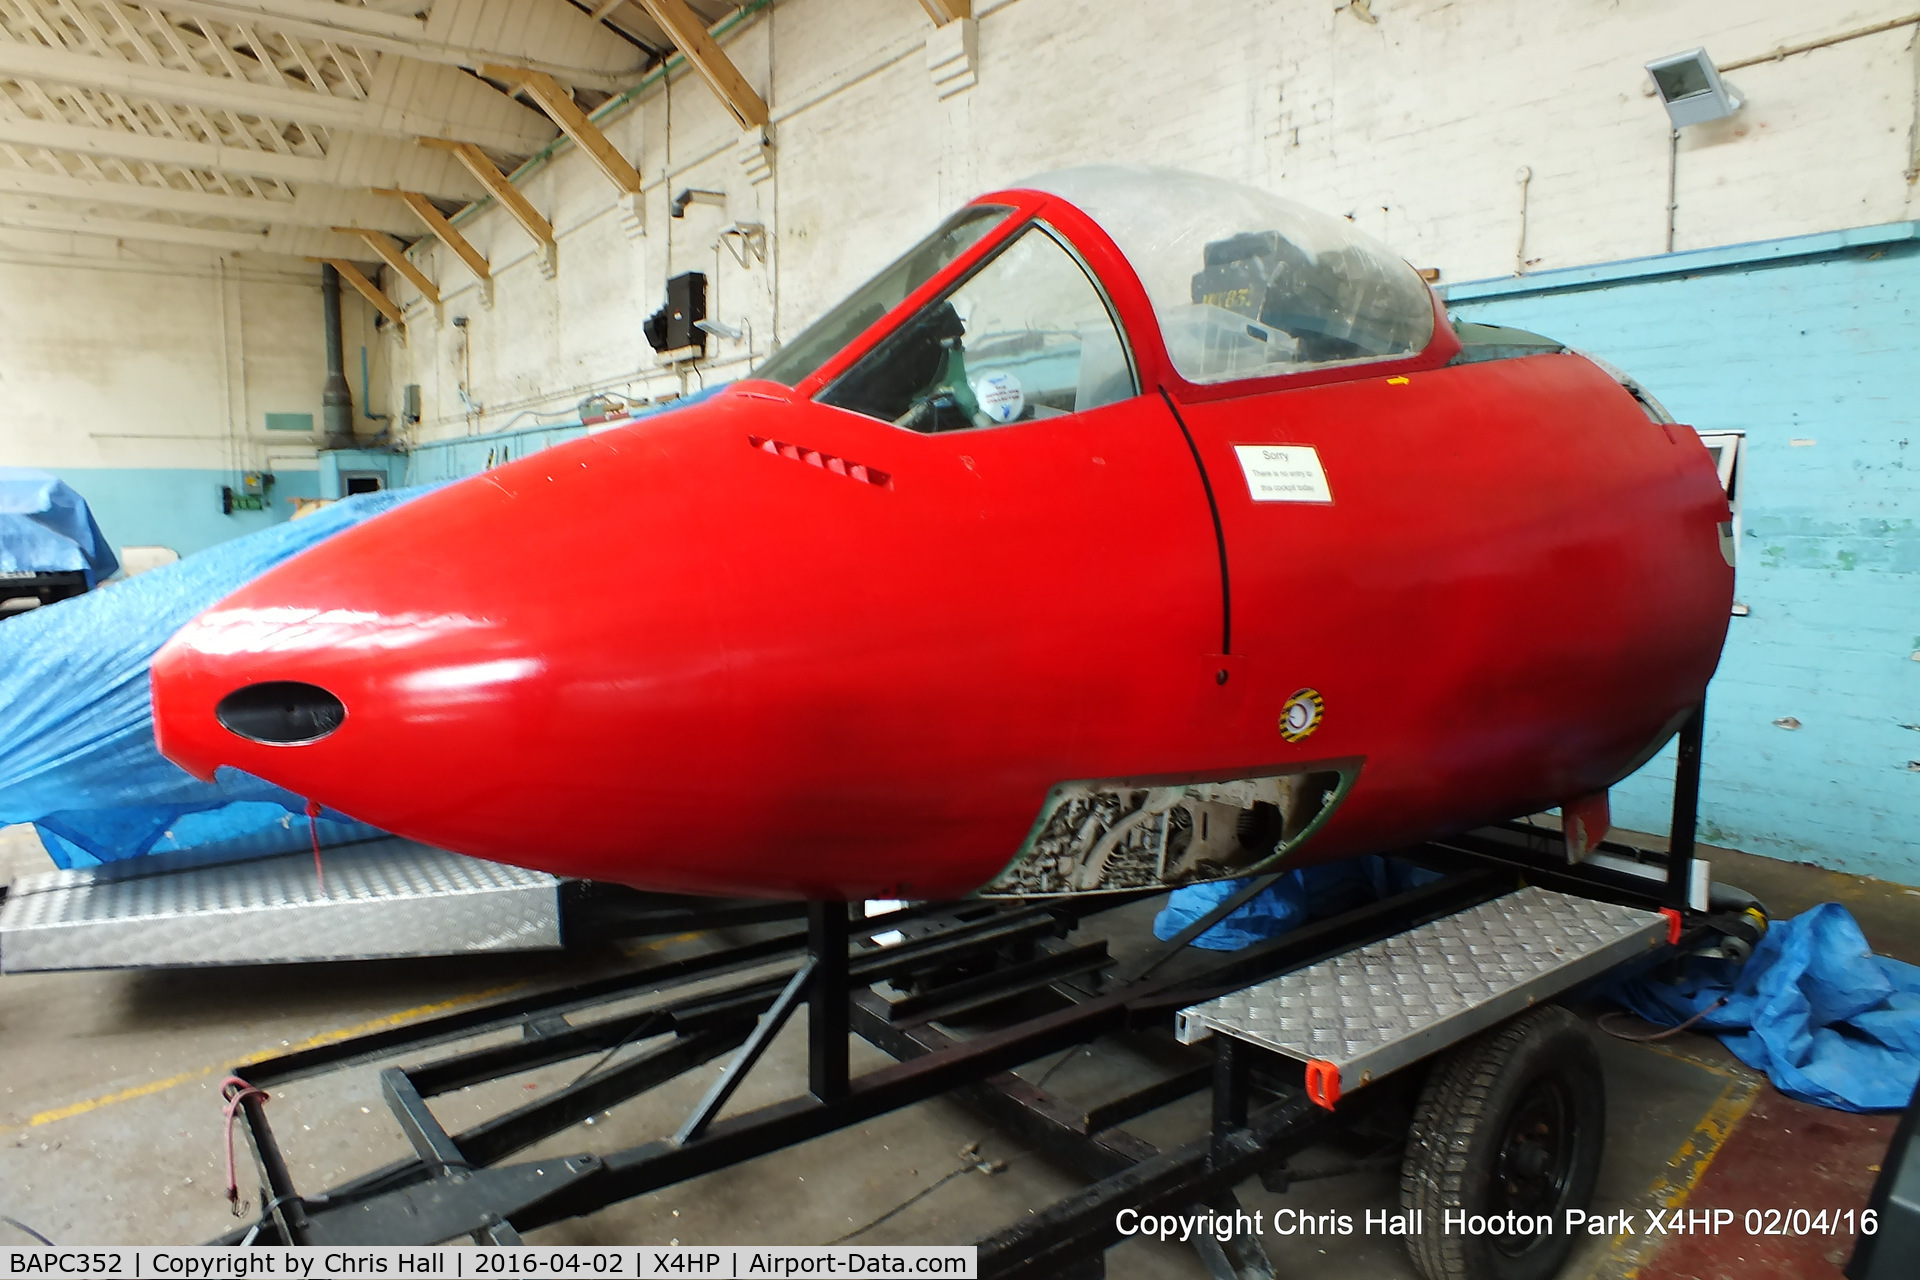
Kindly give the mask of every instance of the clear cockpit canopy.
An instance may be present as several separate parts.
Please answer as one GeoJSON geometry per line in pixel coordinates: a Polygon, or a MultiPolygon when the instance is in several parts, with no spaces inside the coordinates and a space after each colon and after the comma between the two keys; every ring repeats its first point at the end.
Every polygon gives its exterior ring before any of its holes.
{"type": "Polygon", "coordinates": [[[1013,212],[1005,206],[968,205],[949,217],[939,228],[807,327],[754,371],[754,377],[794,387],[977,242],[1013,212]]]}
{"type": "Polygon", "coordinates": [[[1136,166],[1089,166],[1053,171],[1017,185],[1065,198],[1100,225],[1128,260],[1148,294],[1174,367],[1190,383],[1214,383],[1414,355],[1434,336],[1434,308],[1429,289],[1410,265],[1345,221],[1239,183],[1178,171],[1136,166]]]}

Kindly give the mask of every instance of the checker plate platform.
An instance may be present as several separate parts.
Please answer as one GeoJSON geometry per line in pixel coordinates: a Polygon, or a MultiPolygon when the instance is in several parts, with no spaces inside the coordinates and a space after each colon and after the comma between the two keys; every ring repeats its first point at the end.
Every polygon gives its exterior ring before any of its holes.
{"type": "Polygon", "coordinates": [[[323,856],[325,889],[317,882],[312,854],[300,853],[206,865],[176,865],[166,856],[25,876],[15,883],[0,906],[0,973],[57,970],[247,964],[403,957],[558,948],[561,944],[559,881],[552,875],[471,859],[406,840],[390,838],[328,849],[323,856]]]}
{"type": "Polygon", "coordinates": [[[1176,1030],[1181,1041],[1192,1044],[1214,1033],[1225,1034],[1300,1061],[1327,1063],[1338,1070],[1340,1092],[1350,1092],[1665,943],[1669,920],[1655,913],[1529,887],[1461,912],[1180,1012],[1176,1030]]]}

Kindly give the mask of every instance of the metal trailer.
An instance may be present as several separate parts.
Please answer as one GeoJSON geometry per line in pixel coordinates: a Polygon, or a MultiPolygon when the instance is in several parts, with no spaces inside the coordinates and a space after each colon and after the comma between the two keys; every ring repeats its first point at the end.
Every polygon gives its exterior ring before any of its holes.
{"type": "MultiPolygon", "coordinates": [[[[1599,1160],[1598,1061],[1582,1029],[1550,1000],[1603,974],[1751,931],[1737,911],[1714,914],[1693,851],[1702,719],[1697,711],[1682,731],[1669,853],[1606,842],[1582,862],[1570,863],[1559,831],[1510,822],[1399,853],[1444,875],[1422,886],[1231,954],[1185,950],[1185,943],[1271,880],[1258,880],[1170,942],[1152,962],[1121,975],[1093,924],[1138,894],[922,905],[874,919],[851,920],[845,904],[809,904],[805,929],[242,1067],[230,1086],[261,1173],[260,1219],[222,1244],[518,1243],[523,1234],[948,1093],[1091,1182],[1083,1191],[979,1241],[982,1277],[1101,1276],[1120,1210],[1237,1209],[1233,1187],[1252,1176],[1284,1190],[1291,1156],[1339,1130],[1408,1131],[1408,1203],[1433,1214],[1493,1195],[1513,1211],[1584,1208],[1599,1160]],[[266,1091],[308,1075],[402,1057],[379,1071],[383,1094],[414,1154],[314,1195],[297,1186],[263,1104],[266,1091]],[[1110,1035],[1187,1041],[1192,1066],[1093,1106],[1073,1104],[1012,1073],[1021,1064],[1110,1035]],[[731,1054],[719,1076],[673,1135],[626,1149],[515,1164],[513,1154],[682,1074],[731,1054]],[[565,1088],[453,1133],[432,1112],[431,1098],[548,1065],[592,1057],[593,1065],[565,1088]],[[808,1092],[723,1118],[720,1109],[799,1005],[808,1005],[808,1092]],[[1212,1129],[1165,1151],[1127,1132],[1125,1122],[1205,1090],[1212,1094],[1212,1129]],[[895,1060],[856,1077],[848,1073],[848,1034],[858,1034],[895,1060]],[[1039,997],[1052,1007],[963,1036],[957,1028],[1039,997]],[[1446,1151],[1468,1150],[1500,1178],[1466,1179],[1446,1151]],[[428,1057],[431,1048],[500,1032],[487,1044],[428,1057]],[[619,1006],[658,991],[645,1009],[619,1006]]],[[[1549,1273],[1559,1262],[1547,1254],[1491,1258],[1443,1237],[1430,1218],[1408,1247],[1430,1278],[1549,1273]]],[[[1256,1238],[1198,1243],[1212,1274],[1246,1280],[1273,1275],[1256,1238]]],[[[1566,1247],[1537,1236],[1519,1252],[1566,1247]]]]}
{"type": "Polygon", "coordinates": [[[325,849],[319,868],[309,852],[210,862],[201,854],[158,855],[88,868],[32,874],[0,890],[0,974],[78,969],[175,967],[397,958],[543,949],[799,916],[803,909],[795,903],[754,903],[642,893],[471,859],[392,837],[325,849]]]}

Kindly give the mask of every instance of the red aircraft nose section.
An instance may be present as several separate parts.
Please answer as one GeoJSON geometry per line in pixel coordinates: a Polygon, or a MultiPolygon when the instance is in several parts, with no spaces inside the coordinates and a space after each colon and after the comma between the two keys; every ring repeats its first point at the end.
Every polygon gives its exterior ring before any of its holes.
{"type": "Polygon", "coordinates": [[[1196,749],[1187,693],[1214,689],[1220,613],[1216,542],[1190,454],[1164,402],[1144,397],[1016,432],[929,438],[747,383],[705,404],[551,449],[424,496],[291,559],[199,617],[163,649],[152,670],[161,751],[201,775],[232,765],[386,830],[475,856],[666,891],[830,897],[962,895],[992,878],[1021,847],[1054,782],[1081,776],[1190,767],[1196,749]],[[1098,610],[1060,607],[1080,547],[1100,546],[1168,592],[1176,607],[1116,630],[1098,610]],[[1143,724],[1143,750],[1115,728],[1143,724]],[[1090,703],[1080,680],[1110,691],[1090,703]]]}
{"type": "Polygon", "coordinates": [[[1725,634],[1732,584],[1727,502],[1703,447],[1649,400],[1546,337],[1490,328],[1463,341],[1411,267],[1337,220],[1208,178],[1107,168],[1067,172],[971,205],[735,385],[704,403],[553,448],[420,497],[288,561],[194,621],[155,658],[152,683],[161,750],[201,775],[230,764],[372,825],[465,854],[650,889],[749,896],[932,898],[1163,887],[1374,851],[1599,794],[1644,762],[1702,697],[1725,634]]]}
{"type": "Polygon", "coordinates": [[[698,527],[702,515],[686,486],[662,482],[689,465],[687,435],[650,443],[595,437],[417,500],[288,561],[203,615],[171,641],[153,663],[156,719],[162,751],[199,774],[232,765],[389,829],[459,848],[487,846],[565,809],[585,762],[624,769],[638,814],[667,759],[697,757],[724,733],[724,662],[712,632],[706,592],[715,571],[712,540],[677,536],[665,546],[656,535],[661,523],[698,527]]]}

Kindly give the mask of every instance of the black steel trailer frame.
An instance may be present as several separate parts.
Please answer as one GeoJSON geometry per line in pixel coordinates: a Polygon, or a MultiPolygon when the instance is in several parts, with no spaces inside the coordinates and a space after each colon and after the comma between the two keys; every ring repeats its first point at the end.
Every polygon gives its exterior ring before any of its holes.
{"type": "MultiPolygon", "coordinates": [[[[562,989],[508,1000],[248,1065],[230,1083],[261,1177],[261,1219],[222,1243],[403,1244],[470,1238],[483,1243],[518,1244],[522,1233],[724,1168],[946,1093],[1093,1182],[1084,1190],[980,1242],[980,1276],[1102,1275],[1118,1209],[1234,1208],[1233,1187],[1253,1175],[1283,1187],[1289,1158],[1326,1135],[1404,1103],[1404,1088],[1386,1080],[1328,1110],[1308,1100],[1300,1064],[1215,1035],[1212,1060],[1091,1107],[1073,1105],[1012,1073],[1020,1064],[1112,1034],[1165,1032],[1177,1011],[1499,897],[1522,883],[1668,912],[1672,943],[1684,946],[1712,933],[1699,902],[1690,903],[1703,714],[1697,709],[1681,729],[1669,851],[1603,842],[1604,865],[1569,862],[1559,831],[1509,822],[1398,853],[1446,874],[1427,884],[1233,953],[1184,951],[1185,942],[1272,879],[1252,883],[1131,975],[1103,977],[1115,964],[1104,939],[1073,941],[1081,923],[1158,891],[1026,901],[926,904],[867,920],[851,920],[845,903],[809,903],[804,928],[562,989]],[[380,1072],[383,1094],[414,1155],[315,1195],[299,1190],[265,1112],[265,1091],[304,1077],[490,1033],[518,1031],[518,1038],[380,1072]],[[730,1052],[734,1056],[673,1136],[622,1150],[511,1164],[511,1155],[730,1052]],[[596,1054],[595,1063],[566,1087],[455,1134],[440,1124],[428,1100],[453,1090],[596,1054]],[[723,1119],[722,1106],[793,1012],[808,1006],[808,1092],[723,1119]],[[1164,1152],[1122,1129],[1125,1121],[1211,1088],[1212,1131],[1164,1152]],[[966,1037],[941,1027],[1038,997],[1053,1007],[966,1037]],[[895,1060],[858,1076],[849,1072],[848,1035],[858,1034],[895,1060]],[[610,1012],[618,1004],[677,983],[707,987],[636,1011],[610,1012]],[[658,1042],[611,1067],[616,1052],[645,1040],[658,1042]],[[898,930],[906,937],[881,947],[873,935],[898,930]],[[873,989],[883,982],[906,994],[890,999],[873,989]]],[[[1270,1276],[1262,1253],[1245,1240],[1206,1244],[1211,1271],[1220,1276],[1270,1276]]]]}

